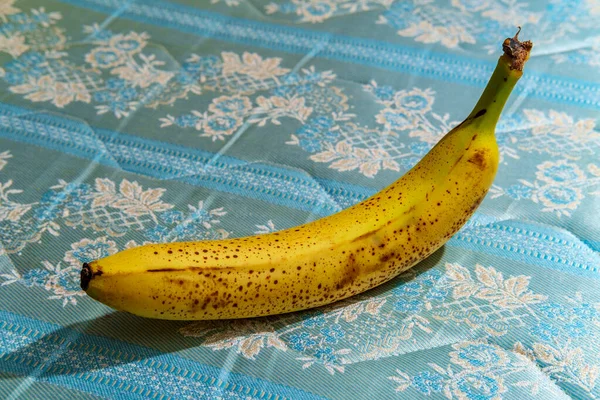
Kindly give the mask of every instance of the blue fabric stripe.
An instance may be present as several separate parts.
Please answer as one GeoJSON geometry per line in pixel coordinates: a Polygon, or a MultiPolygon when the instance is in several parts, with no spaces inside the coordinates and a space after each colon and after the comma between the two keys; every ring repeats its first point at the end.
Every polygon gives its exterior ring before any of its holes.
{"type": "Polygon", "coordinates": [[[590,278],[600,279],[600,274],[597,269],[592,266],[586,266],[586,268],[575,268],[567,263],[559,263],[543,257],[550,257],[550,255],[533,255],[537,253],[535,249],[531,249],[525,253],[521,252],[522,249],[517,248],[513,248],[499,244],[495,246],[472,241],[465,241],[459,234],[448,241],[448,246],[461,248],[493,255],[506,259],[555,270],[567,273],[573,275],[584,276],[590,278]]]}
{"type": "MultiPolygon", "coordinates": [[[[37,372],[36,379],[105,397],[134,399],[151,398],[156,393],[160,394],[168,393],[176,397],[174,386],[171,391],[156,390],[157,380],[147,379],[143,376],[162,378],[160,384],[165,385],[170,379],[182,385],[196,385],[193,389],[220,388],[224,397],[227,398],[227,393],[252,395],[262,399],[319,399],[320,397],[304,391],[235,372],[227,372],[227,382],[218,378],[224,375],[222,369],[157,351],[153,349],[98,336],[86,335],[68,328],[0,310],[0,330],[4,339],[8,344],[0,349],[0,370],[14,374],[33,376],[37,372]],[[41,354],[36,354],[44,349],[53,352],[53,363],[43,363],[41,354]],[[138,372],[135,377],[123,370],[120,377],[116,367],[138,372]],[[19,340],[18,346],[11,346],[10,340],[19,340]],[[100,362],[108,364],[103,367],[100,362]],[[104,357],[99,361],[98,356],[104,357]]],[[[195,398],[210,399],[215,397],[195,391],[195,398]]]]}
{"type": "Polygon", "coordinates": [[[581,239],[583,243],[585,243],[588,247],[597,252],[600,252],[600,241],[593,241],[591,240],[581,239]]]}
{"type": "MultiPolygon", "coordinates": [[[[319,57],[359,64],[396,71],[400,71],[430,78],[482,87],[486,84],[495,66],[495,62],[480,60],[443,53],[425,52],[416,48],[368,39],[344,36],[324,32],[231,17],[192,7],[166,3],[159,0],[146,0],[142,2],[131,1],[136,7],[126,7],[119,17],[145,23],[153,24],[205,37],[292,53],[307,54],[315,48],[320,48],[319,57]]],[[[522,84],[515,89],[516,92],[527,91],[528,95],[546,100],[596,109],[600,109],[600,84],[528,70],[527,75],[522,78],[522,84]]],[[[123,2],[119,0],[57,0],[65,3],[109,14],[123,8],[123,2]]]]}
{"type": "Polygon", "coordinates": [[[481,226],[474,226],[460,231],[447,242],[448,246],[463,248],[531,264],[565,272],[576,275],[600,279],[600,255],[592,251],[574,236],[568,233],[536,224],[532,224],[513,221],[504,221],[481,226]]]}

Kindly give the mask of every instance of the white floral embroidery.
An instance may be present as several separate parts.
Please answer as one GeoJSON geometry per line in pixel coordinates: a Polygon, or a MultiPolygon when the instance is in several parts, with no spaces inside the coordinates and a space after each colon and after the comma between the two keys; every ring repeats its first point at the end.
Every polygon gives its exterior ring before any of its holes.
{"type": "Polygon", "coordinates": [[[179,92],[166,101],[160,98],[156,85],[165,87],[176,73],[161,69],[166,63],[162,60],[158,60],[154,54],[146,54],[142,53],[148,42],[149,36],[145,33],[130,32],[113,34],[103,30],[96,24],[84,28],[84,32],[88,33],[93,46],[80,61],[68,52],[62,51],[67,40],[62,29],[54,25],[62,18],[59,12],[48,12],[43,8],[31,10],[29,14],[23,14],[18,23],[31,25],[22,33],[17,30],[8,30],[0,36],[0,51],[6,51],[16,59],[15,69],[0,70],[0,75],[11,84],[10,89],[13,93],[24,94],[27,99],[34,102],[50,102],[60,108],[75,102],[90,103],[94,101],[102,104],[96,106],[99,114],[111,112],[118,118],[126,116],[143,102],[145,106],[151,107],[164,102],[171,103],[183,95],[179,92]]]}
{"type": "Polygon", "coordinates": [[[431,111],[435,94],[431,88],[423,89],[417,88],[395,91],[390,87],[381,87],[373,80],[370,85],[365,85],[364,90],[372,93],[378,98],[377,102],[386,107],[376,116],[376,122],[383,125],[386,130],[396,132],[409,131],[409,136],[418,138],[422,141],[429,143],[436,143],[441,136],[457,125],[461,121],[449,121],[449,115],[440,115],[431,111]]]}
{"type": "MultiPolygon", "coordinates": [[[[383,149],[367,149],[360,147],[353,147],[346,141],[340,141],[334,146],[330,144],[325,144],[325,150],[310,157],[311,160],[318,162],[330,162],[330,168],[340,171],[349,171],[357,169],[365,176],[372,178],[382,169],[400,171],[399,165],[387,151],[383,149]]],[[[299,142],[288,142],[294,144],[299,142]]],[[[382,135],[385,141],[386,136],[382,135]]]]}
{"type": "Polygon", "coordinates": [[[297,8],[297,12],[301,17],[301,22],[318,23],[322,22],[328,19],[335,13],[336,9],[336,5],[334,1],[328,0],[318,0],[320,1],[299,2],[299,7],[297,8]]]}
{"type": "Polygon", "coordinates": [[[529,122],[533,124],[532,133],[535,136],[545,136],[550,135],[567,138],[572,141],[579,142],[583,140],[600,139],[600,133],[595,131],[595,121],[592,119],[584,119],[576,121],[566,113],[553,110],[549,110],[547,115],[539,110],[525,109],[523,112],[529,122]]]}
{"type": "Polygon", "coordinates": [[[519,179],[520,185],[512,186],[507,189],[494,185],[490,191],[492,198],[507,196],[517,199],[528,198],[535,202],[543,205],[542,212],[554,212],[558,217],[564,216],[571,217],[571,212],[577,209],[585,197],[585,193],[594,196],[600,194],[598,191],[594,191],[593,188],[600,186],[600,181],[597,171],[598,167],[594,164],[589,164],[586,171],[569,160],[562,159],[557,161],[547,161],[537,165],[536,180],[530,181],[523,179],[519,179]]]}
{"type": "Polygon", "coordinates": [[[85,56],[85,61],[90,64],[94,68],[110,68],[115,67],[122,64],[125,60],[126,54],[122,52],[116,51],[110,48],[99,47],[99,48],[94,49],[85,56]]]}
{"type": "Polygon", "coordinates": [[[12,158],[12,156],[9,151],[5,151],[1,153],[0,154],[0,170],[2,170],[8,163],[8,159],[12,158]]]}
{"type": "Polygon", "coordinates": [[[410,26],[397,32],[399,35],[409,37],[414,37],[416,41],[426,43],[435,43],[439,42],[446,47],[450,48],[454,48],[463,43],[467,43],[472,44],[476,43],[476,39],[462,26],[451,26],[447,27],[443,26],[434,26],[430,21],[420,21],[419,23],[410,25],[410,26]]]}
{"type": "MultiPolygon", "coordinates": [[[[508,391],[510,386],[529,388],[531,395],[538,395],[542,388],[536,380],[514,381],[510,376],[515,373],[528,369],[531,362],[538,364],[542,372],[548,375],[559,383],[565,382],[577,386],[592,398],[600,370],[600,366],[591,364],[586,359],[586,353],[577,338],[583,337],[589,328],[597,323],[600,316],[600,304],[593,305],[586,302],[579,292],[572,298],[567,297],[567,305],[550,302],[541,302],[531,314],[536,317],[538,322],[531,327],[530,333],[533,343],[529,349],[519,341],[514,343],[513,352],[509,353],[496,345],[481,341],[470,341],[454,344],[449,354],[451,365],[445,368],[436,363],[428,363],[434,371],[422,371],[412,377],[397,369],[395,375],[388,378],[396,383],[396,391],[407,391],[410,387],[422,395],[430,395],[434,393],[442,393],[448,398],[470,399],[475,397],[483,399],[497,399],[502,392],[508,391]],[[456,371],[456,366],[463,370],[456,371]]],[[[554,391],[554,395],[563,394],[557,386],[552,385],[543,389],[554,391]]]]}
{"type": "Polygon", "coordinates": [[[211,113],[223,115],[232,114],[244,115],[248,113],[251,109],[252,105],[249,98],[245,96],[233,95],[235,96],[221,96],[213,99],[211,104],[208,109],[211,113]]]}
{"type": "MultiPolygon", "coordinates": [[[[412,37],[417,41],[427,43],[439,43],[445,47],[452,48],[465,44],[487,43],[493,37],[491,33],[500,29],[512,28],[515,18],[535,25],[539,20],[542,14],[529,11],[527,3],[520,3],[516,1],[504,1],[500,2],[461,0],[451,0],[447,2],[434,3],[426,1],[413,0],[394,4],[383,14],[376,23],[389,25],[397,30],[398,35],[412,37]],[[472,19],[475,15],[479,16],[476,20],[472,19]]],[[[485,47],[491,50],[490,46],[486,44],[485,47]]]]}
{"type": "Polygon", "coordinates": [[[54,24],[58,21],[62,19],[62,15],[58,12],[47,12],[43,6],[38,9],[32,9],[31,12],[34,18],[39,21],[40,25],[47,28],[54,24]]]}
{"type": "Polygon", "coordinates": [[[283,75],[290,71],[290,70],[279,66],[282,60],[281,58],[269,58],[263,60],[261,56],[255,53],[244,52],[241,59],[237,54],[230,52],[222,52],[223,63],[223,74],[226,76],[237,73],[249,76],[257,80],[263,80],[283,75]]]}
{"type": "Polygon", "coordinates": [[[421,395],[428,395],[441,392],[449,399],[469,400],[474,398],[490,400],[498,400],[502,398],[502,394],[508,391],[506,379],[509,375],[525,370],[526,364],[520,360],[513,360],[511,367],[507,366],[509,355],[501,348],[481,341],[459,343],[452,346],[454,351],[450,352],[451,364],[444,368],[436,363],[430,363],[429,365],[433,371],[424,371],[412,377],[396,369],[396,375],[388,378],[397,383],[396,391],[405,391],[411,387],[421,395]]]}
{"type": "Polygon", "coordinates": [[[433,112],[434,92],[430,89],[415,88],[397,91],[388,86],[378,86],[377,82],[373,81],[362,88],[366,91],[372,93],[384,108],[375,116],[375,122],[382,125],[383,129],[370,129],[359,125],[351,121],[355,116],[351,114],[332,113],[331,116],[321,116],[309,119],[305,125],[292,135],[288,144],[297,145],[315,154],[310,157],[315,162],[330,163],[330,168],[342,171],[356,170],[368,177],[373,177],[381,170],[400,171],[401,166],[407,169],[414,165],[442,135],[458,123],[449,120],[449,115],[439,115],[433,112]],[[418,138],[422,143],[412,143],[407,150],[402,135],[418,138]]]}
{"type": "MultiPolygon", "coordinates": [[[[3,245],[0,249],[2,254],[20,252],[27,244],[41,241],[46,232],[59,237],[62,224],[75,228],[92,229],[99,232],[104,232],[112,236],[121,236],[133,231],[143,231],[146,238],[145,243],[192,239],[220,239],[228,237],[230,233],[215,226],[226,213],[222,207],[210,209],[206,208],[202,200],[195,205],[188,205],[186,212],[174,210],[174,205],[161,200],[166,190],[162,188],[145,189],[137,182],[124,179],[118,184],[108,178],[96,178],[92,185],[85,183],[71,183],[61,180],[43,195],[39,202],[24,204],[10,198],[24,191],[12,188],[13,180],[0,184],[0,239],[3,245]]],[[[0,169],[4,168],[11,154],[3,151],[0,155],[0,169]]]]}
{"type": "Polygon", "coordinates": [[[268,220],[266,224],[264,225],[256,225],[257,230],[253,233],[258,234],[266,234],[268,233],[277,231],[275,225],[272,220],[268,220]]]}
{"type": "Polygon", "coordinates": [[[265,10],[267,14],[281,13],[286,14],[293,14],[299,17],[299,22],[316,23],[321,23],[336,15],[350,14],[367,11],[374,9],[379,9],[382,7],[388,7],[392,4],[393,0],[290,0],[292,1],[278,3],[272,2],[265,6],[265,10]]]}
{"type": "MultiPolygon", "coordinates": [[[[137,182],[130,182],[124,179],[119,186],[119,196],[113,192],[108,195],[114,194],[109,204],[113,207],[122,210],[125,214],[133,216],[139,216],[147,214],[151,215],[156,219],[155,213],[165,211],[174,207],[173,205],[165,203],[159,199],[161,198],[166,189],[149,189],[145,191],[142,188],[137,182]]],[[[101,196],[106,196],[106,192],[102,192],[101,196]]],[[[105,180],[104,183],[113,183],[105,180]]],[[[110,189],[115,190],[112,187],[110,189]]]]}
{"type": "Polygon", "coordinates": [[[88,238],[83,239],[78,242],[71,244],[71,250],[65,252],[64,261],[68,263],[75,268],[80,268],[82,262],[88,262],[110,255],[115,254],[118,250],[115,242],[107,239],[107,237],[102,237],[95,240],[87,239],[88,238]]]}
{"type": "Polygon", "coordinates": [[[512,309],[526,307],[530,304],[538,303],[547,298],[544,295],[534,294],[528,289],[529,283],[529,278],[525,276],[512,277],[505,280],[503,274],[492,267],[486,268],[478,264],[475,266],[475,270],[477,281],[473,280],[469,271],[463,267],[457,264],[447,264],[446,266],[449,279],[449,285],[453,290],[452,294],[455,299],[459,299],[472,296],[475,298],[484,300],[495,306],[505,309],[512,309]]]}
{"type": "Polygon", "coordinates": [[[33,204],[23,204],[12,201],[7,196],[23,193],[23,190],[17,189],[11,189],[13,182],[12,180],[8,180],[5,184],[0,182],[0,221],[5,220],[14,222],[18,222],[24,214],[26,214],[31,208],[33,204]]]}
{"type": "Polygon", "coordinates": [[[520,342],[514,344],[513,350],[539,365],[542,371],[558,382],[566,382],[582,389],[594,399],[593,393],[596,388],[600,374],[600,365],[591,363],[586,359],[589,354],[581,345],[581,338],[588,334],[590,328],[589,324],[597,327],[600,322],[600,303],[592,304],[584,300],[581,292],[576,292],[573,296],[564,296],[570,308],[557,303],[545,304],[540,311],[548,317],[549,322],[540,323],[530,330],[535,339],[534,343],[529,347],[520,342]]]}
{"type": "Polygon", "coordinates": [[[253,122],[258,122],[259,126],[263,126],[267,120],[277,125],[280,124],[279,118],[284,117],[289,117],[294,118],[304,123],[313,110],[311,107],[306,107],[304,98],[287,99],[279,96],[273,96],[269,98],[260,96],[256,99],[258,106],[253,113],[258,114],[266,114],[268,117],[260,118],[255,118],[250,121],[253,122]]]}
{"type": "Polygon", "coordinates": [[[321,349],[316,350],[314,356],[304,357],[299,357],[298,360],[305,362],[302,367],[304,369],[311,367],[315,364],[322,364],[331,375],[334,375],[336,371],[341,373],[345,372],[345,368],[342,364],[346,363],[346,359],[342,356],[352,353],[350,349],[344,349],[334,350],[330,347],[326,347],[321,349]]]}
{"type": "MultiPolygon", "coordinates": [[[[10,189],[14,181],[9,180],[5,183],[0,182],[0,221],[5,221],[18,222],[24,214],[26,214],[34,204],[24,204],[13,201],[9,199],[9,195],[14,195],[22,193],[23,191],[19,189],[10,189]]],[[[0,152],[0,171],[8,164],[8,161],[12,156],[9,151],[0,152]]]]}
{"type": "Polygon", "coordinates": [[[18,34],[14,34],[8,37],[0,33],[0,51],[5,52],[9,54],[14,57],[17,57],[29,50],[29,46],[25,42],[25,37],[18,34]]]}
{"type": "Polygon", "coordinates": [[[199,201],[197,206],[187,205],[190,212],[190,216],[184,221],[187,222],[197,220],[203,225],[205,229],[209,229],[213,228],[213,224],[217,224],[221,222],[216,218],[226,215],[226,213],[222,207],[217,208],[207,211],[203,201],[199,201]]]}
{"type": "Polygon", "coordinates": [[[55,78],[49,75],[45,75],[38,78],[31,78],[28,83],[11,87],[11,92],[19,94],[25,94],[25,98],[34,102],[50,101],[57,107],[62,108],[74,101],[80,101],[88,103],[91,99],[91,95],[87,90],[86,86],[81,83],[68,82],[68,83],[55,80],[55,78]]]}
{"type": "Polygon", "coordinates": [[[146,56],[142,54],[139,56],[142,63],[133,65],[128,63],[117,67],[111,70],[111,73],[130,83],[132,87],[147,88],[154,84],[166,85],[174,75],[172,72],[162,71],[158,68],[166,64],[164,61],[156,60],[154,55],[146,56]]]}
{"type": "Polygon", "coordinates": [[[278,350],[286,351],[287,347],[284,342],[280,339],[275,331],[274,327],[265,320],[260,319],[256,320],[236,320],[231,322],[215,321],[200,321],[184,327],[178,330],[183,336],[203,337],[203,344],[215,351],[224,349],[235,348],[238,354],[243,355],[246,359],[254,360],[261,350],[266,347],[272,347],[278,350]]]}
{"type": "Polygon", "coordinates": [[[66,39],[61,29],[53,26],[57,21],[61,19],[61,14],[56,12],[46,12],[44,7],[37,9],[32,9],[30,15],[22,14],[19,9],[13,7],[14,1],[4,0],[0,5],[0,18],[4,23],[12,19],[15,23],[3,25],[0,35],[0,52],[5,52],[16,58],[30,50],[38,51],[41,50],[47,50],[50,48],[61,49],[64,44],[66,39]],[[27,28],[20,30],[19,26],[27,28]],[[38,29],[31,29],[33,25],[38,29]]]}
{"type": "Polygon", "coordinates": [[[0,19],[5,22],[8,20],[7,16],[19,13],[21,11],[18,7],[14,7],[14,2],[15,4],[16,0],[0,0],[0,19]]]}
{"type": "Polygon", "coordinates": [[[327,86],[336,76],[328,72],[318,72],[312,67],[301,70],[302,75],[290,74],[277,78],[290,70],[279,67],[280,59],[262,59],[258,54],[244,53],[242,60],[235,53],[222,52],[222,61],[195,55],[189,58],[190,69],[206,68],[212,70],[210,74],[200,76],[200,85],[195,90],[199,93],[205,90],[237,93],[232,95],[223,95],[213,99],[207,111],[193,110],[188,114],[177,116],[169,115],[160,119],[162,128],[174,125],[182,127],[192,127],[201,132],[200,137],[209,137],[213,140],[223,140],[234,133],[245,123],[256,124],[261,127],[269,123],[280,125],[282,118],[292,118],[304,123],[317,107],[324,112],[334,109],[347,110],[347,98],[339,88],[327,86]],[[271,96],[260,95],[253,99],[249,96],[266,89],[271,89],[271,96]],[[328,102],[332,96],[335,103],[328,102]],[[302,89],[302,96],[298,93],[302,89]]]}

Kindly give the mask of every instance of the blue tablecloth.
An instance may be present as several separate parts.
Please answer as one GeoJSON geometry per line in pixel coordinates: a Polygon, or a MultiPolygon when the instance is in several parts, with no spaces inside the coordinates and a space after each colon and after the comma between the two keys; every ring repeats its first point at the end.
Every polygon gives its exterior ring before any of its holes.
{"type": "Polygon", "coordinates": [[[0,398],[303,399],[413,399],[422,396],[453,399],[600,398],[600,128],[600,2],[596,0],[292,0],[288,1],[254,0],[0,0],[0,398]],[[502,158],[495,184],[474,217],[448,244],[409,272],[372,291],[320,309],[269,318],[213,322],[174,322],[149,320],[114,311],[89,298],[79,288],[80,263],[148,242],[235,237],[287,228],[339,211],[387,186],[418,161],[437,140],[470,112],[496,64],[503,38],[514,35],[517,25],[523,25],[522,38],[535,41],[532,57],[496,131],[502,158]]]}

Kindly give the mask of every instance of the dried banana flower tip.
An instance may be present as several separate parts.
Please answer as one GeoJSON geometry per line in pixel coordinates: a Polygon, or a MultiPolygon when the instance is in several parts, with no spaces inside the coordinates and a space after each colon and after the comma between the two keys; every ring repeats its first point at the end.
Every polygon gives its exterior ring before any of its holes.
{"type": "Polygon", "coordinates": [[[518,31],[514,37],[505,39],[503,46],[503,50],[505,55],[510,58],[511,62],[511,69],[515,70],[522,71],[525,63],[528,60],[533,44],[531,41],[526,41],[522,42],[517,38],[521,30],[520,26],[518,31]]]}

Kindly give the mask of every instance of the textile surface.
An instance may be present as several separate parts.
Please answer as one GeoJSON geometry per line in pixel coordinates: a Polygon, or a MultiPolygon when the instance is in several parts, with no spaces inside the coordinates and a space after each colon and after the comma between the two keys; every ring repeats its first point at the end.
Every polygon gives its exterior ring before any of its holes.
{"type": "Polygon", "coordinates": [[[206,0],[0,0],[0,398],[141,399],[397,399],[432,398],[467,399],[600,398],[600,0],[206,0]],[[269,318],[212,322],[155,321],[115,311],[87,297],[79,287],[80,264],[143,243],[246,236],[287,228],[328,215],[361,201],[398,178],[471,111],[496,64],[504,37],[512,37],[521,24],[523,38],[535,42],[532,57],[502,116],[496,133],[502,156],[496,181],[474,217],[444,247],[403,275],[371,291],[324,308],[269,318]]]}

